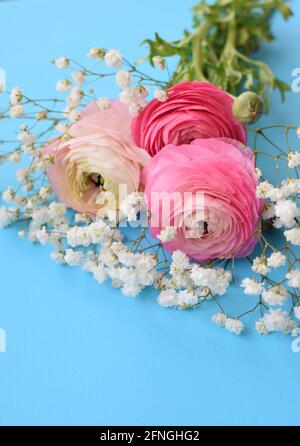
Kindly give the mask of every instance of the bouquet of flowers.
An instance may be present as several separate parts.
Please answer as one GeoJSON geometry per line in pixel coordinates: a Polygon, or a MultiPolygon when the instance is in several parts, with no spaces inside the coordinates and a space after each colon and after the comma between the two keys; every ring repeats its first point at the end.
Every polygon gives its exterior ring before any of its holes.
{"type": "Polygon", "coordinates": [[[52,61],[59,70],[70,70],[70,74],[57,82],[55,90],[66,95],[64,99],[31,100],[18,86],[10,90],[8,107],[1,111],[0,123],[20,122],[16,137],[1,141],[0,163],[20,164],[16,173],[18,185],[8,187],[1,195],[4,203],[0,210],[0,228],[17,225],[19,236],[27,236],[30,241],[53,245],[52,259],[61,264],[79,265],[100,283],[108,280],[126,296],[135,297],[147,286],[157,289],[159,305],[187,310],[198,307],[211,300],[219,308],[212,321],[238,335],[245,329],[243,319],[250,313],[257,313],[256,330],[261,334],[280,332],[297,336],[300,331],[296,322],[300,317],[300,273],[296,246],[300,245],[300,210],[298,206],[300,183],[297,168],[300,164],[300,154],[292,146],[300,135],[300,128],[282,125],[259,128],[252,126],[268,108],[273,90],[278,88],[283,95],[290,88],[277,78],[264,62],[251,59],[251,54],[261,43],[272,39],[268,17],[278,11],[287,19],[292,13],[283,0],[216,0],[213,5],[202,1],[194,7],[194,29],[174,42],[168,42],[158,35],[145,41],[150,49],[149,55],[136,63],[131,63],[116,49],[92,48],[86,56],[93,61],[89,68],[67,57],[61,57],[52,61]],[[233,280],[238,280],[234,269],[237,258],[249,265],[249,275],[240,282],[245,295],[257,296],[256,302],[243,315],[229,314],[220,302],[233,280]],[[97,93],[95,83],[109,76],[115,77],[120,96],[112,100],[97,93]],[[277,175],[274,185],[264,174],[262,159],[273,160],[277,175]],[[272,140],[271,132],[274,127],[281,129],[284,137],[284,147],[272,140]],[[282,272],[280,280],[275,280],[273,272],[279,268],[282,272]],[[173,72],[169,68],[175,59],[177,65],[173,72]],[[272,243],[274,231],[280,235],[272,243]],[[143,68],[149,62],[152,69],[143,68]]]}

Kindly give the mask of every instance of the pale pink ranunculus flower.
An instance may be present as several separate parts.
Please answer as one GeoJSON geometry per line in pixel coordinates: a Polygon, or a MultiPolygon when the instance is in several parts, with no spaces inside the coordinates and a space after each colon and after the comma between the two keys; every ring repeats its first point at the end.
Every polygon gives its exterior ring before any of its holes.
{"type": "Polygon", "coordinates": [[[131,132],[131,122],[132,118],[128,111],[128,107],[116,99],[107,107],[99,106],[96,101],[90,104],[82,111],[79,121],[72,125],[68,132],[72,138],[67,140],[57,139],[44,148],[44,154],[54,156],[54,164],[48,168],[48,178],[55,193],[59,200],[67,206],[79,212],[94,214],[114,210],[114,200],[109,200],[109,195],[114,196],[117,210],[119,203],[119,184],[125,185],[129,194],[139,189],[141,171],[150,159],[149,155],[135,144],[131,132]]]}
{"type": "Polygon", "coordinates": [[[138,146],[143,147],[152,156],[168,144],[180,145],[187,144],[196,139],[223,137],[233,138],[245,144],[247,140],[245,127],[239,123],[232,113],[233,98],[221,89],[207,82],[192,81],[194,82],[182,82],[170,88],[167,93],[169,98],[164,102],[155,99],[150,102],[143,111],[138,114],[132,122],[132,130],[135,141],[138,146]]]}
{"type": "Polygon", "coordinates": [[[153,158],[143,172],[142,179],[145,186],[145,195],[151,214],[151,235],[156,238],[164,227],[177,226],[177,233],[174,239],[163,244],[170,253],[178,249],[197,261],[206,262],[215,259],[235,257],[245,257],[251,253],[258,240],[257,231],[260,225],[260,217],[263,201],[256,197],[256,188],[258,181],[255,171],[255,163],[254,156],[251,150],[238,141],[223,138],[213,139],[197,139],[189,145],[174,146],[169,144],[153,158]]]}

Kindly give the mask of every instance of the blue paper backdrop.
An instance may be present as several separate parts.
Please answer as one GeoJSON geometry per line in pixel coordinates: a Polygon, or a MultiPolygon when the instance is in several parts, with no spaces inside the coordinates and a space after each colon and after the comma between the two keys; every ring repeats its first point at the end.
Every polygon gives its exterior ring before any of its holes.
{"type": "MultiPolygon", "coordinates": [[[[7,352],[0,355],[0,424],[98,424],[102,425],[167,424],[226,425],[299,424],[300,378],[300,355],[292,352],[290,338],[280,335],[261,338],[252,331],[241,337],[236,337],[214,326],[209,319],[216,310],[208,304],[200,310],[189,312],[170,311],[160,308],[155,300],[155,293],[147,292],[135,300],[123,296],[107,284],[100,286],[89,276],[78,269],[60,267],[49,260],[49,249],[31,245],[26,240],[18,238],[15,229],[0,230],[0,325],[7,333],[7,352]]],[[[19,84],[30,97],[54,96],[53,85],[61,74],[47,61],[62,54],[80,60],[92,45],[119,47],[128,59],[135,60],[141,53],[138,42],[158,31],[166,38],[176,38],[183,27],[189,25],[191,0],[150,0],[115,0],[111,2],[95,0],[76,2],[72,0],[22,0],[0,3],[0,67],[6,69],[8,88],[19,84]]],[[[291,83],[291,70],[300,65],[299,52],[300,48],[299,33],[300,5],[294,0],[295,17],[287,25],[278,17],[274,17],[274,28],[277,40],[263,49],[260,54],[286,82],[291,83]]],[[[276,94],[267,123],[300,123],[300,94],[290,94],[285,104],[281,104],[276,94]]],[[[237,286],[222,299],[229,302],[229,308],[251,298],[243,295],[237,286]]],[[[3,167],[0,171],[0,190],[7,185],[11,172],[3,167]]],[[[246,266],[240,265],[238,269],[239,279],[247,274],[246,266]]]]}

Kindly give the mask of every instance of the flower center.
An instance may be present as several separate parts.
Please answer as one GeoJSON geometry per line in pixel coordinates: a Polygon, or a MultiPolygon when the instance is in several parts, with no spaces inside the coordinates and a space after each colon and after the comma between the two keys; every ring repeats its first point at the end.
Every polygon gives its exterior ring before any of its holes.
{"type": "Polygon", "coordinates": [[[104,185],[105,181],[103,177],[101,175],[94,173],[90,175],[89,176],[90,181],[102,190],[104,190],[104,185]]]}

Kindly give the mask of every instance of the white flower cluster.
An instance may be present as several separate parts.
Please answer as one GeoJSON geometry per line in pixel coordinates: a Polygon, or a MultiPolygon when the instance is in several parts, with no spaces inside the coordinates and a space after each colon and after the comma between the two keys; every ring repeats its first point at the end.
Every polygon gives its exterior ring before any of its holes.
{"type": "Polygon", "coordinates": [[[227,314],[222,313],[218,313],[212,317],[213,322],[218,326],[224,328],[228,331],[237,335],[240,335],[244,330],[244,324],[238,319],[230,318],[225,315],[227,314]]]}
{"type": "Polygon", "coordinates": [[[87,226],[74,226],[67,231],[67,241],[69,245],[73,248],[82,246],[83,247],[87,247],[93,244],[98,244],[105,245],[111,242],[112,239],[117,240],[121,240],[122,236],[121,232],[113,228],[104,221],[100,219],[87,226]]]}
{"type": "Polygon", "coordinates": [[[163,229],[162,229],[160,233],[157,237],[160,241],[164,243],[168,242],[172,240],[176,237],[177,231],[176,227],[167,227],[163,229]]]}
{"type": "Polygon", "coordinates": [[[16,221],[18,217],[18,210],[14,208],[12,208],[0,207],[0,228],[4,228],[10,225],[16,221]]]}
{"type": "Polygon", "coordinates": [[[145,287],[154,285],[159,275],[156,270],[157,259],[153,254],[139,253],[134,253],[127,249],[123,243],[114,241],[111,244],[102,246],[98,253],[94,253],[93,257],[89,257],[83,266],[84,270],[92,273],[94,277],[99,283],[103,283],[107,278],[111,278],[113,287],[120,288],[123,294],[130,297],[136,297],[145,287]]]}
{"type": "MultiPolygon", "coordinates": [[[[9,97],[9,113],[12,118],[19,118],[25,114],[24,106],[38,107],[25,118],[35,118],[35,125],[22,125],[16,132],[17,146],[0,160],[18,164],[23,158],[26,163],[16,171],[18,187],[7,187],[2,194],[2,200],[8,205],[0,207],[0,229],[17,222],[22,226],[18,233],[20,237],[27,235],[30,240],[44,245],[49,244],[53,246],[52,259],[58,263],[81,267],[85,271],[91,273],[97,282],[102,283],[108,279],[127,296],[137,296],[145,287],[152,286],[159,292],[158,301],[161,306],[182,309],[194,308],[213,298],[223,311],[213,316],[214,323],[237,335],[244,331],[242,317],[259,309],[262,317],[256,322],[256,330],[262,334],[281,332],[296,335],[299,331],[296,320],[300,320],[300,271],[297,267],[298,257],[289,244],[300,246],[300,210],[297,204],[300,197],[300,179],[287,178],[276,187],[267,181],[262,181],[257,188],[257,196],[265,200],[262,218],[277,229],[284,229],[285,247],[280,251],[278,247],[273,247],[260,233],[262,250],[252,262],[253,278],[247,277],[240,284],[247,296],[260,296],[253,309],[236,317],[229,317],[214,296],[224,296],[233,278],[230,272],[223,268],[193,263],[182,251],[174,251],[171,259],[162,246],[176,238],[178,230],[174,227],[164,227],[157,237],[161,244],[143,246],[149,242],[143,222],[148,222],[149,216],[143,193],[136,192],[128,196],[121,204],[118,213],[102,218],[68,212],[63,204],[55,202],[51,187],[46,181],[46,170],[54,161],[53,155],[43,156],[43,144],[48,138],[47,132],[39,132],[37,126],[50,122],[50,132],[55,128],[63,142],[71,138],[69,130],[73,123],[80,119],[80,112],[86,100],[95,99],[95,104],[102,110],[109,109],[113,102],[106,97],[98,97],[92,87],[86,94],[84,84],[89,85],[99,78],[112,75],[120,89],[120,100],[127,105],[131,114],[135,115],[147,107],[147,98],[150,91],[158,102],[168,101],[167,83],[158,81],[140,71],[139,66],[129,63],[118,50],[93,47],[86,56],[97,63],[101,61],[109,69],[107,73],[100,73],[93,68],[87,69],[69,58],[62,56],[52,61],[59,70],[71,69],[71,75],[57,81],[56,91],[66,92],[62,110],[58,111],[58,104],[62,100],[52,100],[38,105],[38,101],[30,101],[19,87],[13,87],[9,97]],[[121,230],[123,221],[134,226],[140,225],[142,229],[134,242],[125,242],[121,230]],[[278,284],[270,275],[274,269],[286,267],[278,284]],[[292,304],[290,313],[286,312],[288,300],[292,304]]],[[[287,150],[286,163],[291,170],[300,166],[300,151],[287,150]]],[[[167,67],[165,59],[156,55],[151,61],[154,67],[164,71],[167,67]]],[[[257,179],[263,178],[263,173],[256,167],[257,179]]],[[[300,137],[300,128],[296,131],[300,137]]]]}
{"type": "Polygon", "coordinates": [[[231,279],[231,273],[221,268],[205,268],[195,264],[191,264],[187,256],[180,251],[175,251],[172,256],[172,261],[170,267],[171,279],[165,279],[161,284],[162,291],[157,299],[161,306],[168,307],[189,308],[197,305],[203,301],[217,295],[223,295],[229,286],[231,279]]]}
{"type": "Polygon", "coordinates": [[[128,222],[132,222],[137,221],[138,215],[139,213],[143,212],[147,212],[147,206],[145,202],[144,195],[144,194],[139,192],[135,192],[128,195],[127,195],[126,199],[121,202],[120,206],[121,218],[126,218],[128,222]]]}
{"type": "Polygon", "coordinates": [[[269,313],[266,314],[260,319],[256,322],[256,330],[262,335],[263,335],[275,332],[281,332],[285,334],[289,334],[296,335],[298,334],[298,330],[296,322],[292,319],[290,317],[287,312],[279,309],[271,309],[269,313]]]}
{"type": "Polygon", "coordinates": [[[129,107],[129,110],[132,115],[135,115],[146,107],[147,103],[146,98],[148,97],[149,93],[148,89],[141,85],[140,86],[130,87],[130,86],[126,88],[121,92],[119,96],[121,101],[129,107]]]}
{"type": "Polygon", "coordinates": [[[23,106],[22,104],[23,94],[22,90],[18,87],[15,87],[11,90],[9,100],[10,98],[10,106],[9,110],[11,118],[17,118],[23,115],[25,111],[23,106]]]}
{"type": "Polygon", "coordinates": [[[273,223],[274,227],[278,229],[283,227],[287,229],[284,234],[288,242],[296,245],[300,245],[300,228],[295,226],[298,224],[297,219],[300,215],[300,210],[294,198],[299,196],[300,192],[300,179],[288,179],[282,181],[280,189],[275,187],[267,181],[261,182],[257,188],[257,197],[269,200],[265,205],[264,211],[262,215],[264,219],[274,219],[273,223]]]}

